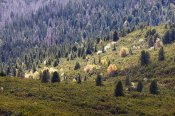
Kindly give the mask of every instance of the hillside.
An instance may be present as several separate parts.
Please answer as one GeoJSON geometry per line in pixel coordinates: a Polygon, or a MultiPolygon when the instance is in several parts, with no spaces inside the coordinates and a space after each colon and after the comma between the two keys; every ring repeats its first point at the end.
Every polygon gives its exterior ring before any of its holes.
{"type": "MultiPolygon", "coordinates": [[[[161,94],[157,96],[152,95],[148,94],[148,89],[149,83],[145,83],[144,95],[136,92],[125,92],[126,96],[119,98],[114,97],[113,93],[114,89],[115,81],[117,81],[121,78],[117,77],[104,82],[104,86],[100,87],[96,87],[94,82],[84,82],[79,85],[71,83],[72,84],[63,84],[65,83],[57,84],[40,84],[40,82],[33,80],[22,80],[11,78],[0,78],[1,86],[5,86],[5,91],[0,94],[1,100],[0,104],[1,110],[1,114],[5,114],[8,110],[9,114],[18,115],[20,114],[25,115],[82,115],[84,114],[89,115],[148,115],[173,115],[175,112],[175,108],[174,104],[175,99],[173,96],[175,95],[174,90],[165,88],[160,85],[161,94]],[[41,88],[39,91],[39,84],[41,88]]],[[[124,79],[121,77],[122,81],[124,79]]]]}
{"type": "MultiPolygon", "coordinates": [[[[0,95],[1,99],[0,106],[0,111],[3,115],[7,113],[15,115],[44,115],[113,115],[175,115],[175,90],[174,86],[175,82],[174,70],[175,64],[175,56],[174,52],[175,48],[175,43],[164,45],[165,55],[165,61],[158,61],[158,54],[159,48],[154,49],[150,49],[147,42],[145,37],[146,33],[150,30],[150,27],[146,27],[143,29],[134,31],[126,36],[120,39],[117,43],[116,47],[116,51],[112,51],[112,46],[104,53],[100,54],[101,60],[107,60],[103,63],[98,63],[99,57],[96,53],[87,56],[88,60],[87,59],[77,58],[69,61],[65,58],[60,58],[60,62],[58,66],[54,67],[51,65],[47,66],[43,64],[40,65],[37,71],[41,71],[46,67],[52,70],[58,70],[62,79],[61,73],[63,73],[67,76],[68,80],[64,81],[64,80],[60,83],[52,84],[54,83],[41,83],[40,80],[28,79],[20,79],[9,77],[4,77],[0,78],[0,86],[4,87],[4,91],[0,95]],[[138,81],[142,80],[144,87],[143,92],[139,93],[135,91],[128,91],[129,86],[125,86],[125,81],[128,76],[135,85],[137,85],[138,81]],[[151,59],[151,63],[147,66],[140,66],[139,58],[142,50],[149,51],[151,59]],[[124,88],[125,97],[114,97],[114,91],[116,83],[121,80],[124,88]],[[109,77],[107,73],[107,69],[108,65],[104,63],[109,61],[117,66],[118,75],[116,75],[113,77],[109,77]],[[160,91],[159,95],[151,95],[149,92],[149,88],[150,84],[155,78],[158,82],[159,91],[160,91]],[[132,48],[132,53],[125,57],[121,57],[119,54],[122,47],[132,48]],[[96,72],[100,72],[103,77],[103,86],[95,86],[96,72]],[[100,68],[98,68],[93,72],[91,74],[84,72],[84,68],[87,64],[95,65],[100,68]],[[74,80],[77,76],[79,72],[81,74],[82,82],[81,84],[77,84],[74,80]],[[77,61],[81,64],[81,68],[77,70],[74,70],[74,66],[77,61]],[[84,81],[84,77],[88,77],[86,81],[84,81]],[[96,63],[94,64],[94,59],[95,57],[96,63]],[[133,48],[137,47],[137,49],[133,48]]],[[[161,39],[165,33],[169,29],[163,25],[161,26],[151,27],[151,30],[156,29],[156,30],[161,39]]],[[[110,40],[108,41],[104,41],[100,44],[97,45],[98,50],[101,50],[103,45],[105,46],[113,41],[110,40]]]]}
{"type": "Polygon", "coordinates": [[[41,116],[62,116],[66,115],[71,116],[87,116],[106,116],[117,115],[140,116],[144,115],[149,116],[175,116],[175,22],[175,4],[173,0],[0,0],[0,116],[28,116],[32,115],[41,116]]]}

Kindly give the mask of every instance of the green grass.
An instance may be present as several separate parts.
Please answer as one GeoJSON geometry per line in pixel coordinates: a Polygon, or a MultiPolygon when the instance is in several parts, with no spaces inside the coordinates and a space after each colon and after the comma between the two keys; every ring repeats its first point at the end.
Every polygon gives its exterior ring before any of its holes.
{"type": "MultiPolygon", "coordinates": [[[[132,115],[139,115],[143,114],[148,115],[162,115],[164,114],[169,115],[173,115],[175,112],[175,96],[175,92],[170,89],[166,89],[160,86],[160,91],[161,91],[160,95],[156,96],[149,94],[149,83],[144,83],[145,87],[144,89],[144,93],[141,94],[136,92],[129,92],[125,91],[125,97],[114,97],[114,92],[115,82],[119,80],[123,80],[123,77],[119,77],[117,78],[112,78],[104,82],[104,86],[100,87],[96,87],[94,82],[91,81],[85,82],[79,85],[75,84],[76,83],[66,84],[62,83],[58,84],[40,84],[40,81],[35,80],[31,80],[11,78],[0,78],[0,84],[4,87],[4,91],[0,95],[0,109],[3,111],[8,111],[15,115],[21,114],[26,115],[86,115],[110,115],[115,114],[115,115],[119,114],[132,115]],[[41,89],[39,91],[39,84],[41,89]]],[[[126,87],[123,88],[126,89],[126,87]]]]}

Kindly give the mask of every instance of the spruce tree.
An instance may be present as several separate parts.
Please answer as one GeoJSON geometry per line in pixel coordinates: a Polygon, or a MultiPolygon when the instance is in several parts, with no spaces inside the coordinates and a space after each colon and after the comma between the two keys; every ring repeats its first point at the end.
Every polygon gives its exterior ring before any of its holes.
{"type": "Polygon", "coordinates": [[[157,81],[155,80],[153,80],[150,86],[150,93],[153,94],[158,94],[159,93],[158,88],[157,81]]]}
{"type": "Polygon", "coordinates": [[[142,92],[143,88],[143,83],[140,81],[139,81],[137,86],[137,90],[138,92],[142,92]]]}
{"type": "Polygon", "coordinates": [[[164,48],[163,47],[159,50],[159,54],[158,59],[160,61],[164,61],[165,59],[164,52],[164,48]]]}
{"type": "Polygon", "coordinates": [[[49,70],[44,70],[42,75],[41,82],[44,83],[48,83],[50,78],[50,75],[49,70]]]}
{"type": "Polygon", "coordinates": [[[140,59],[141,65],[145,65],[145,51],[142,51],[141,54],[140,59]]]}
{"type": "Polygon", "coordinates": [[[117,31],[114,31],[113,37],[113,41],[115,41],[115,42],[119,40],[119,37],[117,31]]]}
{"type": "Polygon", "coordinates": [[[165,34],[163,38],[163,43],[165,44],[169,44],[170,42],[170,31],[168,30],[165,34]]]}
{"type": "Polygon", "coordinates": [[[81,77],[79,73],[77,79],[77,84],[81,84],[81,77]]]}
{"type": "Polygon", "coordinates": [[[147,65],[150,63],[150,56],[148,52],[145,52],[144,49],[141,53],[140,60],[142,66],[147,65]]]}
{"type": "Polygon", "coordinates": [[[96,80],[96,86],[101,86],[102,84],[102,76],[98,74],[96,80]]]}
{"type": "Polygon", "coordinates": [[[151,37],[148,42],[149,47],[153,47],[154,45],[153,37],[151,37]]]}
{"type": "Polygon", "coordinates": [[[103,45],[102,48],[102,53],[105,53],[105,50],[103,45]]]}
{"type": "Polygon", "coordinates": [[[123,96],[124,96],[123,90],[123,86],[121,81],[120,80],[116,86],[115,91],[115,93],[114,93],[116,97],[123,96]]]}
{"type": "Polygon", "coordinates": [[[81,68],[80,64],[78,63],[80,62],[76,62],[74,69],[75,70],[77,70],[81,68]]]}
{"type": "Polygon", "coordinates": [[[10,67],[7,67],[6,71],[6,75],[9,76],[11,72],[10,67]]]}
{"type": "Polygon", "coordinates": [[[60,77],[58,73],[58,72],[55,71],[52,76],[51,81],[52,83],[59,82],[60,82],[60,77]]]}
{"type": "Polygon", "coordinates": [[[110,35],[108,35],[106,39],[106,41],[109,41],[110,39],[110,35]]]}
{"type": "Polygon", "coordinates": [[[33,64],[32,69],[33,73],[35,73],[37,69],[36,68],[36,64],[33,64]]]}
{"type": "Polygon", "coordinates": [[[96,39],[96,43],[99,44],[101,39],[98,37],[96,39]]]}
{"type": "Polygon", "coordinates": [[[57,67],[58,65],[58,61],[56,59],[53,64],[53,67],[57,67]]]}

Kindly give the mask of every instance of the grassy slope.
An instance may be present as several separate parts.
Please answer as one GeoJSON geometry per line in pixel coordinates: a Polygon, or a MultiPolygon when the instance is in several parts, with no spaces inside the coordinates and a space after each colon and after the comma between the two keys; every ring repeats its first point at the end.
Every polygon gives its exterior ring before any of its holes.
{"type": "MultiPolygon", "coordinates": [[[[175,43],[167,46],[165,46],[166,57],[166,61],[159,63],[157,59],[158,50],[150,52],[151,56],[152,64],[147,67],[140,67],[138,63],[139,56],[142,49],[134,50],[134,55],[122,58],[118,55],[119,49],[123,46],[131,47],[133,45],[141,45],[146,43],[139,43],[138,39],[143,39],[145,34],[148,29],[142,30],[144,31],[138,30],[128,35],[120,40],[118,44],[117,51],[113,52],[110,50],[104,54],[102,54],[102,59],[108,59],[113,63],[117,65],[120,70],[127,68],[131,70],[130,74],[132,81],[137,81],[147,76],[147,72],[151,76],[148,82],[144,82],[144,93],[140,94],[135,92],[129,92],[125,91],[126,97],[117,98],[113,96],[115,85],[118,80],[122,80],[124,84],[125,76],[118,76],[107,80],[103,82],[104,86],[100,87],[96,87],[94,81],[90,81],[96,75],[89,76],[88,81],[84,82],[80,85],[70,82],[68,85],[63,82],[59,84],[40,84],[40,81],[36,80],[25,79],[7,78],[0,78],[0,86],[4,86],[4,92],[0,94],[0,106],[1,112],[8,111],[14,114],[35,115],[86,115],[110,115],[114,114],[127,115],[164,115],[162,114],[173,115],[175,112],[175,93],[174,91],[175,77],[172,73],[174,72],[175,62],[171,59],[175,57],[174,51],[175,49],[175,43]],[[159,96],[150,95],[149,90],[150,80],[157,78],[159,86],[161,92],[159,96]],[[41,89],[39,91],[39,84],[41,89]]],[[[83,67],[87,64],[92,64],[94,57],[98,62],[98,56],[94,54],[93,56],[89,56],[91,61],[87,62],[81,59],[77,59],[69,62],[65,59],[61,59],[61,63],[57,69],[59,70],[62,68],[66,74],[70,77],[75,77],[79,71],[82,75],[86,75],[83,72],[83,67]],[[78,71],[73,71],[74,65],[76,61],[80,61],[82,69],[78,71]],[[70,67],[70,70],[67,68],[70,67]]],[[[160,27],[155,27],[160,35],[162,36],[166,30],[165,31],[164,26],[158,26],[160,27]]],[[[106,67],[108,66],[102,66],[101,72],[103,72],[105,77],[106,67]]],[[[128,88],[124,86],[124,89],[128,88]]]]}
{"type": "Polygon", "coordinates": [[[127,114],[132,115],[130,114],[138,115],[142,114],[153,115],[160,115],[167,114],[172,115],[175,111],[175,97],[174,99],[175,94],[172,90],[161,87],[161,93],[159,96],[155,96],[148,94],[147,90],[149,83],[145,83],[145,90],[144,90],[146,94],[141,94],[133,92],[129,93],[125,91],[126,97],[116,98],[113,96],[114,84],[117,79],[115,78],[109,80],[105,82],[103,87],[96,87],[94,83],[90,82],[85,82],[80,85],[74,84],[70,84],[66,85],[62,83],[60,84],[41,84],[41,91],[39,91],[39,82],[35,80],[21,80],[12,78],[10,79],[1,78],[0,81],[5,88],[5,92],[0,94],[1,101],[0,106],[3,111],[9,111],[17,114],[22,113],[25,115],[44,115],[42,114],[49,115],[53,114],[57,115],[60,114],[64,115],[68,115],[72,114],[76,115],[81,114],[96,115],[103,115],[120,114],[127,114]]]}

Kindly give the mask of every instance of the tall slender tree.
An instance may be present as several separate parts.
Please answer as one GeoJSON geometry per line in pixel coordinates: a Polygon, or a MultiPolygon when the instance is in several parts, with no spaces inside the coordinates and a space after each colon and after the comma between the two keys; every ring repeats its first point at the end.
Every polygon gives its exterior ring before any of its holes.
{"type": "Polygon", "coordinates": [[[81,75],[79,73],[77,79],[77,84],[81,84],[81,75]]]}
{"type": "Polygon", "coordinates": [[[98,74],[96,80],[96,86],[101,86],[102,84],[102,76],[98,74]]]}
{"type": "Polygon", "coordinates": [[[117,31],[114,31],[113,37],[113,41],[115,41],[115,42],[119,40],[119,37],[117,31]]]}
{"type": "Polygon", "coordinates": [[[159,51],[158,60],[160,61],[164,61],[165,60],[164,49],[162,46],[159,51]]]}
{"type": "Polygon", "coordinates": [[[142,92],[143,88],[143,84],[142,81],[139,81],[137,86],[137,90],[138,92],[142,92]]]}
{"type": "Polygon", "coordinates": [[[115,88],[115,93],[114,93],[116,97],[123,96],[124,96],[123,90],[123,86],[121,81],[119,81],[115,88]]]}

